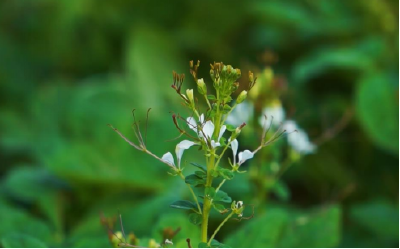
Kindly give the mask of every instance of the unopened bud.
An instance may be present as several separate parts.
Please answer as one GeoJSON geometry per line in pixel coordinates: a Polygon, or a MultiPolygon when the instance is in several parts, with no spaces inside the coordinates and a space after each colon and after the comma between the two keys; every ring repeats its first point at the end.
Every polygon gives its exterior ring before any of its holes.
{"type": "Polygon", "coordinates": [[[203,79],[198,79],[197,84],[198,88],[198,92],[202,95],[206,95],[207,93],[207,88],[205,84],[203,79]]]}
{"type": "Polygon", "coordinates": [[[239,104],[243,102],[247,97],[247,91],[243,90],[239,95],[237,98],[236,103],[239,104]]]}
{"type": "Polygon", "coordinates": [[[194,102],[193,89],[187,89],[186,91],[187,97],[191,104],[194,104],[194,102]]]}

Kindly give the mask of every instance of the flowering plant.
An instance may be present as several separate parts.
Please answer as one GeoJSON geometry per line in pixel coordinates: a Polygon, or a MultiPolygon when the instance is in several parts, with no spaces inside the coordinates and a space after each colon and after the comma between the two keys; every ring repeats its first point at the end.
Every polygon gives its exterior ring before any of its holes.
{"type": "MultiPolygon", "coordinates": [[[[190,111],[191,115],[187,117],[183,117],[174,113],[172,117],[174,124],[181,136],[187,137],[176,145],[175,157],[170,151],[159,157],[146,148],[145,135],[142,135],[138,122],[134,122],[134,130],[138,142],[134,143],[126,138],[120,131],[112,127],[121,137],[137,150],[145,152],[169,167],[171,175],[180,177],[186,184],[194,200],[179,200],[172,203],[171,207],[190,211],[189,218],[192,223],[201,226],[201,241],[198,247],[219,247],[223,245],[214,239],[221,227],[230,219],[248,219],[252,217],[243,217],[243,210],[249,206],[238,200],[233,200],[222,188],[225,182],[231,180],[235,174],[245,173],[241,166],[248,160],[252,159],[257,152],[274,142],[287,131],[280,126],[272,135],[267,134],[273,124],[266,125],[267,115],[263,116],[261,142],[255,150],[243,150],[239,152],[239,143],[237,139],[246,123],[240,121],[240,117],[236,118],[239,122],[235,125],[228,124],[226,119],[231,118],[230,114],[246,100],[249,91],[255,86],[257,78],[249,70],[247,89],[240,92],[235,100],[233,96],[239,87],[238,79],[241,75],[241,71],[223,63],[217,63],[211,64],[210,74],[212,82],[212,92],[203,79],[198,77],[199,61],[195,64],[191,60],[190,65],[190,72],[197,85],[197,89],[200,97],[195,97],[193,89],[182,90],[184,75],[173,72],[173,82],[172,87],[181,99],[183,103],[190,111]],[[182,162],[184,151],[196,146],[204,156],[206,166],[196,163],[190,164],[199,169],[194,174],[184,175],[184,168],[182,162]],[[208,227],[209,216],[212,209],[226,216],[214,232],[210,233],[208,227]],[[203,99],[208,109],[202,114],[200,110],[199,99],[203,99]],[[227,149],[232,151],[231,157],[228,157],[228,163],[222,163],[227,149]],[[201,189],[202,195],[195,195],[194,187],[201,189]]],[[[164,244],[173,243],[169,239],[164,244]]]]}

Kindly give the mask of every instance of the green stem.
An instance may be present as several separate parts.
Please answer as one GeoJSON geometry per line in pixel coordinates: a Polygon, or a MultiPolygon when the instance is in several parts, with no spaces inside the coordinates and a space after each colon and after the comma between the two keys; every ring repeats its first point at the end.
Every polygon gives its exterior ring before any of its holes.
{"type": "MultiPolygon", "coordinates": [[[[202,223],[201,228],[201,241],[207,243],[208,229],[208,223],[209,215],[211,208],[211,200],[207,198],[204,198],[202,223]]],[[[206,187],[211,187],[212,185],[212,177],[211,172],[214,168],[215,164],[215,156],[212,152],[212,154],[209,159],[207,165],[207,174],[206,187]]]]}
{"type": "Polygon", "coordinates": [[[233,210],[220,224],[214,232],[209,241],[208,240],[208,245],[209,247],[211,243],[214,238],[219,231],[226,222],[231,218],[234,213],[233,210]]]}

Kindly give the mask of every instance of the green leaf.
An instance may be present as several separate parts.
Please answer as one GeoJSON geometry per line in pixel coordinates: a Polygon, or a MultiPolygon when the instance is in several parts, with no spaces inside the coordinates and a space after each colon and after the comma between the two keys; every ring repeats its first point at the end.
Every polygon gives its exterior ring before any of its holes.
{"type": "Polygon", "coordinates": [[[214,239],[213,239],[210,244],[211,247],[214,248],[226,248],[226,246],[218,241],[214,239]]]}
{"type": "Polygon", "coordinates": [[[198,248],[210,248],[207,243],[203,242],[201,242],[198,244],[198,248]]]}
{"type": "Polygon", "coordinates": [[[276,247],[279,240],[280,235],[284,230],[289,221],[289,215],[285,211],[275,208],[271,208],[261,216],[260,215],[257,219],[253,219],[247,222],[243,223],[244,225],[239,228],[234,232],[229,235],[224,241],[227,245],[233,245],[238,248],[247,247],[251,248],[257,247],[261,248],[276,247]]]}
{"type": "Polygon", "coordinates": [[[233,132],[235,131],[237,127],[233,126],[235,125],[226,124],[226,127],[228,131],[233,132]]]}
{"type": "Polygon", "coordinates": [[[191,175],[185,177],[185,181],[186,183],[191,185],[194,186],[204,185],[206,181],[205,180],[205,179],[200,177],[195,174],[191,174],[191,175]]]}
{"type": "Polygon", "coordinates": [[[190,214],[189,215],[189,221],[195,225],[200,225],[202,222],[202,215],[201,215],[197,213],[192,213],[190,214]]]}
{"type": "MultiPolygon", "coordinates": [[[[172,246],[178,248],[183,248],[187,247],[186,239],[190,238],[193,245],[196,245],[200,239],[200,229],[198,226],[194,226],[189,220],[186,214],[180,213],[171,213],[167,214],[163,214],[157,222],[151,226],[152,230],[151,237],[157,241],[162,241],[164,238],[162,230],[172,232],[179,228],[182,230],[174,236],[173,241],[174,245],[172,246]]],[[[144,245],[142,246],[148,247],[148,245],[144,245]]]]}
{"type": "Polygon", "coordinates": [[[206,167],[203,166],[197,163],[192,163],[194,162],[190,163],[192,165],[196,167],[205,172],[207,172],[207,171],[206,167]]]}
{"type": "Polygon", "coordinates": [[[292,212],[291,222],[288,225],[282,234],[282,237],[277,246],[278,247],[336,247],[339,245],[341,233],[341,209],[337,206],[330,206],[308,211],[309,212],[299,212],[301,213],[292,212]]]}
{"type": "Polygon", "coordinates": [[[232,201],[231,197],[228,196],[228,194],[221,190],[220,190],[215,194],[214,199],[214,201],[219,202],[231,203],[232,201]]]}
{"type": "Polygon", "coordinates": [[[219,174],[217,170],[212,169],[210,172],[211,176],[213,176],[215,178],[219,176],[219,174]]]}
{"type": "Polygon", "coordinates": [[[272,187],[271,191],[281,200],[284,201],[289,201],[290,197],[290,191],[287,185],[282,181],[277,181],[272,187]]]}
{"type": "Polygon", "coordinates": [[[219,203],[213,203],[213,208],[217,210],[219,212],[220,212],[226,209],[225,206],[219,203]]]}
{"type": "Polygon", "coordinates": [[[232,108],[232,107],[226,104],[225,104],[222,111],[223,114],[227,114],[232,108]]]}
{"type": "Polygon", "coordinates": [[[170,203],[170,207],[180,209],[190,210],[192,209],[197,210],[197,205],[194,203],[189,201],[183,200],[179,200],[177,201],[176,201],[171,204],[170,203]]]}
{"type": "Polygon", "coordinates": [[[213,199],[215,195],[215,189],[212,187],[206,187],[205,190],[205,194],[207,198],[213,199]]]}
{"type": "Polygon", "coordinates": [[[234,177],[234,173],[231,170],[219,167],[216,169],[220,176],[221,176],[225,179],[230,180],[234,177]]]}
{"type": "Polygon", "coordinates": [[[377,145],[394,153],[398,153],[399,149],[399,117],[398,94],[398,78],[388,76],[381,73],[376,72],[373,74],[369,74],[361,79],[358,86],[356,110],[361,124],[368,135],[377,145]]]}
{"type": "Polygon", "coordinates": [[[399,210],[398,206],[387,201],[383,200],[374,200],[366,202],[360,203],[351,206],[349,212],[349,217],[351,221],[357,224],[361,229],[361,227],[383,241],[398,241],[399,231],[399,210]]]}
{"type": "Polygon", "coordinates": [[[48,246],[43,242],[36,238],[26,234],[18,234],[12,233],[6,235],[1,238],[1,243],[2,247],[9,248],[47,248],[48,246]]]}
{"type": "Polygon", "coordinates": [[[236,247],[292,247],[337,247],[340,240],[341,231],[340,227],[341,219],[341,209],[337,206],[331,206],[307,211],[302,211],[287,209],[270,208],[261,216],[256,219],[251,220],[246,223],[239,229],[235,232],[231,234],[226,238],[225,242],[236,247]]]}
{"type": "Polygon", "coordinates": [[[207,95],[208,100],[212,100],[213,101],[218,99],[213,95],[207,95]]]}
{"type": "Polygon", "coordinates": [[[206,172],[202,171],[195,171],[195,173],[198,177],[203,178],[203,179],[207,177],[207,176],[206,172]]]}

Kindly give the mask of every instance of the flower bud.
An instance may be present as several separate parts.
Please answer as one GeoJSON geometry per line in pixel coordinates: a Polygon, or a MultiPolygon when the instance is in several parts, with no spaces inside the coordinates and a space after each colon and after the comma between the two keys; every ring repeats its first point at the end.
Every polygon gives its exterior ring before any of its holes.
{"type": "Polygon", "coordinates": [[[198,92],[202,95],[206,95],[207,93],[207,88],[205,84],[203,79],[199,79],[197,80],[198,92]]]}
{"type": "Polygon", "coordinates": [[[239,104],[243,102],[247,97],[247,91],[243,90],[239,95],[237,98],[236,103],[239,104]]]}
{"type": "Polygon", "coordinates": [[[194,103],[193,90],[194,89],[187,89],[186,91],[187,97],[190,102],[190,103],[194,103]]]}

